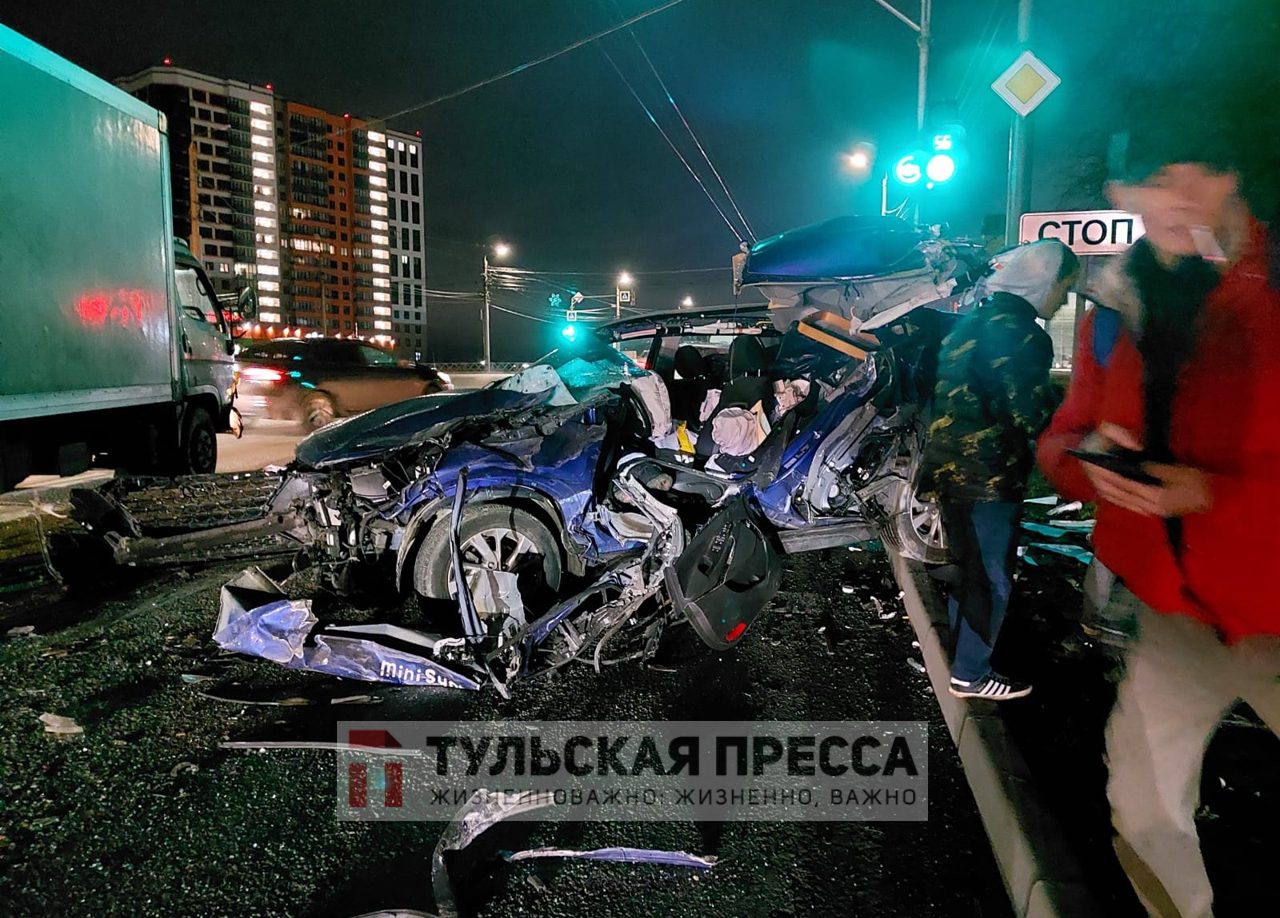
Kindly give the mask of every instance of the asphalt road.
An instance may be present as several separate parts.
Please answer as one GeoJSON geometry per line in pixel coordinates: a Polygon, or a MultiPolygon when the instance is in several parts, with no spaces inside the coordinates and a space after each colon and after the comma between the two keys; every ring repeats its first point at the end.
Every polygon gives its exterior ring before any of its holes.
{"type": "MultiPolygon", "coordinates": [[[[840,550],[803,557],[791,567],[770,615],[731,653],[714,653],[687,637],[673,650],[674,673],[623,664],[598,675],[586,665],[517,687],[513,697],[347,682],[283,669],[265,661],[219,656],[210,641],[220,587],[237,565],[92,576],[78,592],[46,602],[11,596],[0,626],[0,901],[6,914],[209,914],[354,915],[389,907],[431,910],[430,857],[442,824],[357,824],[336,822],[334,754],[314,751],[239,752],[218,748],[225,740],[334,739],[337,719],[394,718],[924,720],[930,723],[929,820],[915,823],[706,823],[513,824],[491,831],[454,865],[458,892],[465,908],[486,915],[771,915],[1006,916],[1010,909],[971,798],[923,674],[913,667],[912,633],[902,616],[882,622],[868,600],[873,594],[892,610],[899,592],[881,555],[840,550]],[[504,863],[496,852],[550,842],[566,847],[645,846],[719,855],[721,861],[705,875],[678,868],[572,861],[504,863]],[[45,732],[39,717],[46,712],[72,718],[84,733],[63,737],[45,732]],[[368,703],[333,706],[329,698],[368,694],[368,703]],[[35,634],[5,637],[9,627],[35,625],[35,634]]],[[[413,617],[414,609],[371,611],[331,607],[335,617],[413,617]]]]}

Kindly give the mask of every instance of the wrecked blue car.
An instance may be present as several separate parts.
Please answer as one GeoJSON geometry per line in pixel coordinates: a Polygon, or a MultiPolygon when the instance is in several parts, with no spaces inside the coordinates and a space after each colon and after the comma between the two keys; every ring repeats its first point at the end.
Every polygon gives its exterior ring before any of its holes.
{"type": "MultiPolygon", "coordinates": [[[[358,590],[373,577],[419,599],[446,640],[446,661],[505,690],[512,680],[582,660],[596,665],[653,655],[668,624],[686,618],[706,644],[724,650],[740,639],[779,588],[782,555],[880,538],[926,563],[945,560],[945,540],[936,508],[916,500],[912,486],[939,342],[949,326],[957,296],[986,257],[895,226],[890,236],[857,250],[860,271],[871,261],[900,268],[862,276],[791,261],[777,254],[812,247],[812,238],[779,237],[760,243],[737,268],[739,278],[766,291],[770,305],[650,315],[605,326],[495,386],[446,398],[425,397],[390,405],[321,429],[303,441],[271,511],[335,590],[358,590]]],[[[843,225],[825,230],[866,239],[875,227],[843,225]]]]}

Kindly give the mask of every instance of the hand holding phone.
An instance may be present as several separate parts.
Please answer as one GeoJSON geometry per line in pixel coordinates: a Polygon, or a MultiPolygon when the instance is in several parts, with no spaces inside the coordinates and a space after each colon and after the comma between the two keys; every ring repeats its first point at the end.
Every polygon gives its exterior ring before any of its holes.
{"type": "Polygon", "coordinates": [[[1067,452],[1078,459],[1119,475],[1134,482],[1147,485],[1160,485],[1160,480],[1143,470],[1144,456],[1141,452],[1116,446],[1106,451],[1099,451],[1083,449],[1068,449],[1067,452]]]}

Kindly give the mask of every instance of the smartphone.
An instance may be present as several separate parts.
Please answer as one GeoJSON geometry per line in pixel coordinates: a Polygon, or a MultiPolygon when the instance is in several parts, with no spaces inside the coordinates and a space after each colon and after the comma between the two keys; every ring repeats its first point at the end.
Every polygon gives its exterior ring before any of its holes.
{"type": "Polygon", "coordinates": [[[1068,448],[1067,453],[1081,460],[1113,472],[1138,483],[1148,485],[1160,485],[1160,480],[1149,474],[1142,469],[1144,458],[1142,453],[1130,450],[1117,448],[1116,450],[1103,452],[1068,448]]]}

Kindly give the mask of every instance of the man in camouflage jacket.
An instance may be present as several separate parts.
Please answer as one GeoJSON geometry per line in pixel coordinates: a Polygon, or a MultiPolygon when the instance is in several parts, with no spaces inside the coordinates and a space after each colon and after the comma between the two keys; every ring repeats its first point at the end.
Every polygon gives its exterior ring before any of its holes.
{"type": "Polygon", "coordinates": [[[1048,424],[1059,401],[1050,377],[1052,341],[1036,320],[1052,318],[1078,275],[1079,260],[1059,241],[1044,240],[1010,250],[994,258],[992,274],[980,281],[985,298],[957,324],[941,345],[932,423],[924,453],[920,483],[920,495],[940,502],[950,551],[960,575],[949,602],[953,652],[951,692],[958,697],[1003,700],[1028,695],[1032,686],[1009,679],[991,670],[991,656],[1010,597],[1023,495],[1033,461],[1032,442],[1048,424]]]}

